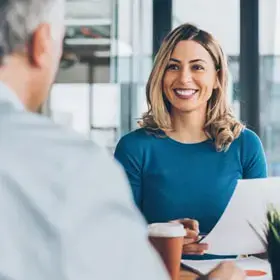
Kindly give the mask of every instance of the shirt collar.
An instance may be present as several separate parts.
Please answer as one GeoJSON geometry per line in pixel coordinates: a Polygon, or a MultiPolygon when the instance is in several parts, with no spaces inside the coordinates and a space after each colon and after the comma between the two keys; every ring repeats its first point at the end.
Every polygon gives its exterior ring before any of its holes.
{"type": "Polygon", "coordinates": [[[4,83],[0,81],[0,101],[3,101],[11,103],[17,110],[25,110],[24,106],[14,91],[5,84],[4,83]]]}

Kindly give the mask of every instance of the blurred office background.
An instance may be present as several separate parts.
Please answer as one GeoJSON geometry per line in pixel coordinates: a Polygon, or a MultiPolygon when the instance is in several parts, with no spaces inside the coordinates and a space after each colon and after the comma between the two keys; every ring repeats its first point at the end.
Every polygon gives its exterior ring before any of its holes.
{"type": "Polygon", "coordinates": [[[171,29],[185,22],[191,22],[212,33],[221,43],[228,57],[230,70],[230,84],[228,96],[237,116],[261,137],[268,159],[270,175],[280,175],[280,0],[86,0],[67,0],[66,22],[67,28],[64,46],[66,60],[63,61],[49,99],[44,107],[43,112],[53,118],[55,122],[71,127],[91,139],[113,151],[117,141],[121,136],[137,127],[137,120],[145,110],[145,86],[152,64],[153,58],[164,36],[171,29]]]}

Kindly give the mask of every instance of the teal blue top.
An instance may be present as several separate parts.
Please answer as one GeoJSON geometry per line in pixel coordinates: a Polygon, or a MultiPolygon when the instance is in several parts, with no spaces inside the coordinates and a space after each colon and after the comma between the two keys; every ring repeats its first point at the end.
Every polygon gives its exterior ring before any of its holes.
{"type": "Polygon", "coordinates": [[[184,144],[167,137],[163,132],[159,135],[150,134],[144,129],[139,129],[122,137],[116,148],[115,157],[123,166],[128,176],[132,189],[135,201],[148,223],[168,221],[181,218],[192,218],[199,221],[201,232],[208,233],[215,225],[225,209],[235,188],[238,179],[261,178],[267,176],[267,166],[264,151],[259,137],[252,131],[248,129],[244,129],[238,138],[234,140],[227,152],[216,152],[213,140],[207,140],[203,142],[194,144],[184,144]]]}

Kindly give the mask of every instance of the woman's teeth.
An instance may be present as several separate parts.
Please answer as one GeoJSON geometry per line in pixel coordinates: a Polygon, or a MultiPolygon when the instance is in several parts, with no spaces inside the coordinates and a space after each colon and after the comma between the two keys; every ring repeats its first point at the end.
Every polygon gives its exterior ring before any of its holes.
{"type": "Polygon", "coordinates": [[[176,94],[184,96],[190,96],[196,93],[198,91],[194,89],[180,90],[176,90],[178,89],[174,90],[176,94]]]}

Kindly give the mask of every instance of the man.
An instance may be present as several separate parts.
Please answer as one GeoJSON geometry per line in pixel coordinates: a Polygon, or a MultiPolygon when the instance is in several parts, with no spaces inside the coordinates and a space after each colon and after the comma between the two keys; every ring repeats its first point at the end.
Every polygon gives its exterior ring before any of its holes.
{"type": "MultiPolygon", "coordinates": [[[[53,124],[49,119],[34,113],[47,97],[57,71],[62,51],[62,44],[64,33],[63,18],[64,12],[64,0],[0,0],[0,155],[0,221],[1,227],[0,250],[0,279],[27,280],[75,280],[112,279],[117,280],[136,279],[168,279],[167,275],[157,255],[147,241],[145,223],[133,204],[127,181],[120,167],[102,150],[80,136],[53,124]]],[[[241,273],[234,266],[230,265],[235,273],[241,273]]],[[[223,268],[230,264],[223,264],[223,268]]]]}

